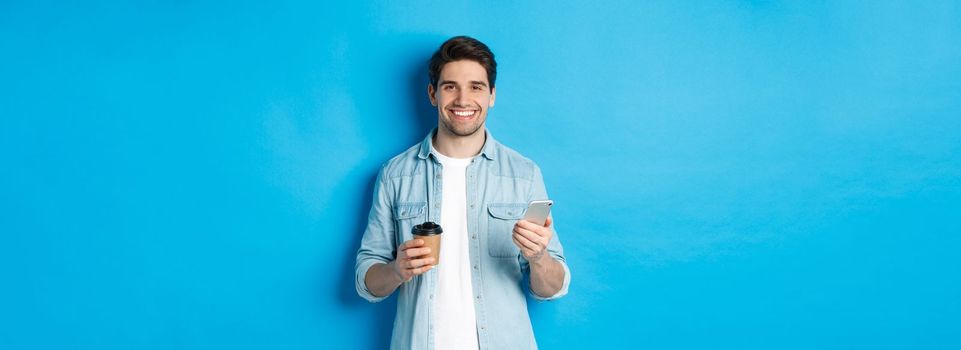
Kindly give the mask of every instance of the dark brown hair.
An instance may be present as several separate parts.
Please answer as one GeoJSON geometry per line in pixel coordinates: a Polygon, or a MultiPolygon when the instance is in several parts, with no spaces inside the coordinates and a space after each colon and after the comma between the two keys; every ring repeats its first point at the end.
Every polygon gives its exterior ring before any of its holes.
{"type": "Polygon", "coordinates": [[[436,88],[440,73],[444,65],[450,62],[461,60],[466,60],[475,61],[485,68],[489,80],[490,88],[494,88],[496,76],[496,63],[493,52],[483,43],[476,39],[466,36],[456,36],[445,41],[432,56],[429,62],[429,73],[430,84],[436,88]]]}

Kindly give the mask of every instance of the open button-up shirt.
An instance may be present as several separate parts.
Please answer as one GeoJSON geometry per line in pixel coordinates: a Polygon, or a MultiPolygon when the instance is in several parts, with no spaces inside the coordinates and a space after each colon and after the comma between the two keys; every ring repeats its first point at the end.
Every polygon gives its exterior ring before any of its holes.
{"type": "MultiPolygon", "coordinates": [[[[467,197],[469,249],[474,303],[480,349],[505,349],[536,348],[525,296],[530,269],[529,264],[512,241],[512,230],[516,221],[522,219],[530,199],[549,199],[538,165],[515,151],[495,141],[486,129],[486,141],[480,153],[474,157],[467,169],[467,197]]],[[[374,296],[366,287],[365,276],[372,265],[394,261],[399,245],[413,238],[410,228],[425,221],[440,222],[442,165],[435,158],[431,144],[436,127],[423,141],[384,164],[376,182],[366,230],[356,257],[355,282],[358,294],[369,301],[378,302],[387,298],[374,296]]],[[[397,290],[398,300],[391,345],[391,349],[433,349],[433,303],[437,282],[436,270],[431,270],[401,285],[397,290]]],[[[530,292],[537,300],[552,300],[567,294],[571,276],[556,231],[547,248],[548,254],[563,265],[565,275],[562,287],[555,295],[545,298],[530,292]]]]}

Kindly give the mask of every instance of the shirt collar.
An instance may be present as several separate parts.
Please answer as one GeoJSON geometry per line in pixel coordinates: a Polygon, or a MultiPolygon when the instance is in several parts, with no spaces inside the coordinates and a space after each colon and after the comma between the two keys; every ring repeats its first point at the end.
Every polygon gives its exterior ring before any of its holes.
{"type": "MultiPolygon", "coordinates": [[[[496,143],[486,126],[484,131],[486,136],[485,143],[480,153],[481,155],[490,160],[496,159],[496,143]]],[[[419,158],[426,159],[431,153],[433,149],[431,146],[432,139],[437,131],[437,127],[435,127],[428,134],[422,142],[420,148],[418,155],[419,158]]]]}

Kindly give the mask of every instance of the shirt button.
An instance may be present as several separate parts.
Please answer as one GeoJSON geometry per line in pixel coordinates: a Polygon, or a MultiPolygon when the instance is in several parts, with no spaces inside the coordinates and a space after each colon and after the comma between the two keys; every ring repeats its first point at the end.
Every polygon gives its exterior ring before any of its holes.
{"type": "Polygon", "coordinates": [[[474,206],[476,205],[472,204],[470,206],[472,209],[476,207],[474,206]]]}
{"type": "Polygon", "coordinates": [[[479,266],[475,265],[472,267],[476,270],[479,268],[477,267],[479,266]]]}
{"type": "Polygon", "coordinates": [[[472,239],[476,239],[477,238],[476,234],[474,235],[472,235],[472,239]]]}

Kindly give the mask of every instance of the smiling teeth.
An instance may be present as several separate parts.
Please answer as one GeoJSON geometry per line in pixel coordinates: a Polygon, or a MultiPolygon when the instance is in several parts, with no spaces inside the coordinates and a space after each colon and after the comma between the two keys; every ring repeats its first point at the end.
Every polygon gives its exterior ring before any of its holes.
{"type": "Polygon", "coordinates": [[[473,115],[476,112],[474,111],[454,111],[454,114],[458,116],[465,117],[473,115]]]}

